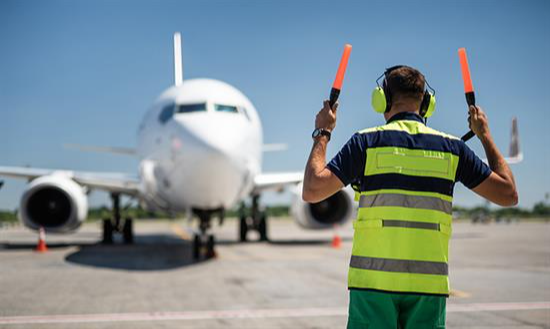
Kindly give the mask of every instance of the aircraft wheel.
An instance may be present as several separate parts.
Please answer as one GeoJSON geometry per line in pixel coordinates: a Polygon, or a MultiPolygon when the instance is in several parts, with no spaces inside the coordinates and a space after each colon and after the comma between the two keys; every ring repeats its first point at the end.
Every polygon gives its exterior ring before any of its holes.
{"type": "Polygon", "coordinates": [[[202,245],[200,237],[198,234],[196,234],[194,235],[193,244],[193,259],[196,261],[200,259],[200,254],[202,245]]]}
{"type": "Polygon", "coordinates": [[[260,235],[260,241],[268,241],[267,228],[267,217],[265,212],[262,212],[260,216],[259,224],[258,227],[258,231],[260,235]]]}
{"type": "Polygon", "coordinates": [[[103,219],[103,238],[102,243],[105,244],[112,244],[113,242],[113,234],[114,228],[111,220],[110,218],[108,219],[103,219]]]}
{"type": "Polygon", "coordinates": [[[214,248],[215,244],[215,240],[213,235],[209,235],[208,238],[208,240],[206,248],[206,258],[208,259],[216,257],[215,249],[214,248]]]}
{"type": "Polygon", "coordinates": [[[131,218],[127,218],[124,222],[123,231],[123,239],[125,244],[133,244],[134,240],[133,229],[133,221],[131,218]]]}
{"type": "Polygon", "coordinates": [[[248,229],[245,216],[244,216],[240,217],[239,233],[240,241],[242,242],[246,242],[247,240],[247,235],[248,229]]]}

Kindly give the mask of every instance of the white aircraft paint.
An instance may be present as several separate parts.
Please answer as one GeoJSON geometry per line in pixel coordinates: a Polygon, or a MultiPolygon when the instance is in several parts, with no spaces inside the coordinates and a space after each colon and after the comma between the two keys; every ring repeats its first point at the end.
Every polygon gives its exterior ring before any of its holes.
{"type": "Polygon", "coordinates": [[[185,80],[181,85],[171,87],[162,94],[146,114],[139,129],[137,154],[142,158],[141,170],[142,192],[149,207],[153,208],[168,204],[171,209],[179,211],[192,207],[201,209],[230,208],[237,201],[249,195],[253,188],[254,178],[260,173],[262,154],[262,127],[256,110],[248,98],[235,88],[223,82],[209,79],[185,80]],[[187,113],[177,113],[177,108],[180,106],[204,104],[206,110],[187,113]],[[165,109],[176,108],[172,117],[164,122],[161,118],[165,109]],[[234,107],[235,113],[217,111],[220,105],[234,107]]]}

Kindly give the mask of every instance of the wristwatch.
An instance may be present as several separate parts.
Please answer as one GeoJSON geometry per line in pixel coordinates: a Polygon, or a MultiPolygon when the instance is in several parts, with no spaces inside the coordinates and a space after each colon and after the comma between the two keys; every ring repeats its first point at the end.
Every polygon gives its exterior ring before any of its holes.
{"type": "Polygon", "coordinates": [[[312,139],[313,137],[314,139],[320,136],[326,136],[328,139],[329,142],[331,137],[331,132],[328,130],[324,128],[317,128],[313,131],[312,135],[312,139]]]}

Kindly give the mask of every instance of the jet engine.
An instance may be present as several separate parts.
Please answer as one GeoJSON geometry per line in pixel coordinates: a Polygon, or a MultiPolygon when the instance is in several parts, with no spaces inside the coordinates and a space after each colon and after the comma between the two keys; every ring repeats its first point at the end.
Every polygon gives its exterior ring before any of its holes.
{"type": "Polygon", "coordinates": [[[48,232],[61,233],[67,233],[76,230],[86,218],[88,210],[87,198],[85,194],[85,190],[73,180],[66,176],[61,174],[54,174],[33,179],[24,192],[20,201],[19,218],[24,225],[32,229],[36,230],[42,227],[48,232]]]}
{"type": "Polygon", "coordinates": [[[328,198],[318,203],[308,203],[303,201],[302,196],[302,184],[299,184],[296,189],[291,207],[291,212],[295,220],[301,227],[309,229],[321,229],[332,228],[335,224],[342,225],[355,215],[354,192],[350,187],[345,188],[328,198]]]}

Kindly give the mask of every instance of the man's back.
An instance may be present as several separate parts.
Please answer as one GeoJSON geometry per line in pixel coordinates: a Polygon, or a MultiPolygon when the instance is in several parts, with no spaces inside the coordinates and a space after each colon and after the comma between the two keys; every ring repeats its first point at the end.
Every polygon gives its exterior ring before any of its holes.
{"type": "Polygon", "coordinates": [[[492,172],[460,139],[425,126],[421,117],[414,113],[403,112],[394,116],[384,125],[363,130],[355,134],[327,166],[344,184],[352,183],[359,194],[359,207],[357,219],[354,223],[355,233],[348,283],[350,288],[372,289],[384,291],[448,295],[448,242],[452,229],[452,198],[455,181],[460,181],[469,187],[475,187],[492,172]]]}

